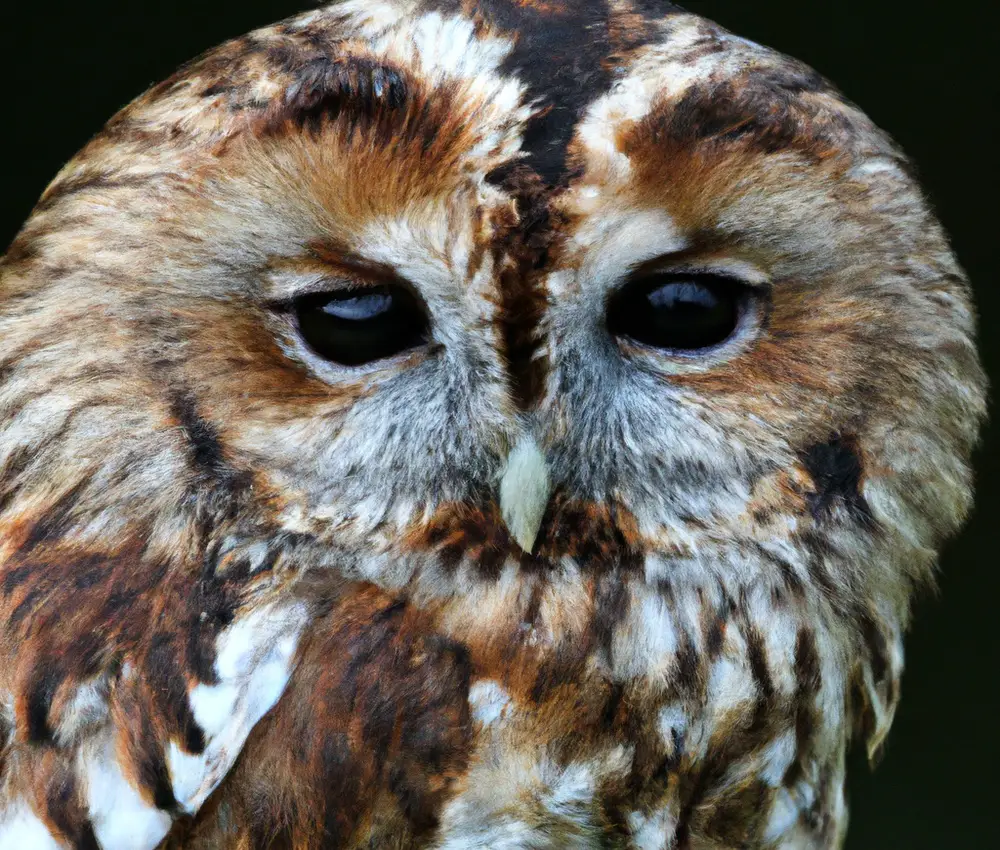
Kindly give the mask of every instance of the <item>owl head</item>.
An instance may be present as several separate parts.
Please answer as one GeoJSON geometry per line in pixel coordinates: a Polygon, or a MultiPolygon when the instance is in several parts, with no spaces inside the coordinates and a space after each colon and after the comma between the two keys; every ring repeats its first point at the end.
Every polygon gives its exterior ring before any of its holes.
{"type": "Polygon", "coordinates": [[[3,448],[8,550],[33,533],[107,542],[142,527],[153,549],[208,528],[256,539],[276,535],[316,542],[320,559],[391,583],[405,583],[432,561],[494,574],[510,559],[542,568],[568,556],[602,569],[626,560],[650,574],[719,569],[742,550],[812,539],[821,559],[842,551],[825,576],[832,593],[902,593],[927,577],[936,547],[964,516],[970,496],[968,458],[984,404],[965,280],[900,151],[860,112],[814,71],[667,4],[498,2],[468,10],[458,3],[340,3],[227,44],[191,64],[120,113],[57,177],[3,260],[3,448]]]}
{"type": "Polygon", "coordinates": [[[264,574],[279,584],[326,572],[400,592],[428,607],[465,600],[457,617],[498,638],[541,615],[555,644],[572,619],[560,601],[612,579],[753,601],[757,584],[823,603],[861,651],[881,657],[890,689],[900,662],[888,649],[905,625],[911,592],[930,579],[938,547],[967,514],[971,490],[969,458],[984,411],[985,382],[974,347],[974,317],[964,276],[900,149],[833,86],[807,67],[665,2],[343,1],[233,41],[193,62],[122,110],[56,177],[0,264],[0,559],[35,557],[52,588],[67,580],[65,552],[96,558],[130,552],[127,571],[96,572],[78,598],[136,588],[175,564],[210,563],[238,599],[264,574]]]}

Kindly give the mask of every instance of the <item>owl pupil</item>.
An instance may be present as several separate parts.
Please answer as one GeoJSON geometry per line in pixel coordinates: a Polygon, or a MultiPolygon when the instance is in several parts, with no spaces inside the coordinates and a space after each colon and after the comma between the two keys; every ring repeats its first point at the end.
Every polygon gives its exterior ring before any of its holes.
{"type": "Polygon", "coordinates": [[[734,333],[739,323],[745,290],[737,281],[713,275],[687,275],[659,274],[630,282],[611,299],[607,320],[609,330],[616,336],[626,337],[642,344],[666,350],[691,352],[712,347],[725,341],[734,333]]]}
{"type": "Polygon", "coordinates": [[[427,315],[415,297],[403,287],[386,285],[375,289],[311,295],[298,299],[294,306],[300,334],[312,351],[326,360],[343,365],[356,366],[387,358],[419,346],[427,341],[429,329],[427,315]]]}

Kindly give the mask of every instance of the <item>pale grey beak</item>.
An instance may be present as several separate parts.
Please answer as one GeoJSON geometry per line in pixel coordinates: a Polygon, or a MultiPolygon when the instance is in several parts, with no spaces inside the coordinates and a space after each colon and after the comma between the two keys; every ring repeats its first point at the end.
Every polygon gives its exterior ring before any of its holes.
{"type": "Polygon", "coordinates": [[[512,537],[525,552],[530,554],[533,550],[551,493],[551,486],[546,460],[534,439],[526,436],[521,438],[509,455],[500,486],[500,503],[502,516],[512,537]]]}

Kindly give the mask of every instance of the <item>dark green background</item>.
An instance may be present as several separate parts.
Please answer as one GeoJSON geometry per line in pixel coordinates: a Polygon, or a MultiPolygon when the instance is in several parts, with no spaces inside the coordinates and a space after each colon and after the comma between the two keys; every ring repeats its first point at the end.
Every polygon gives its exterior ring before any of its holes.
{"type": "MultiPolygon", "coordinates": [[[[975,288],[981,315],[982,350],[990,375],[1000,381],[1000,304],[995,269],[1000,246],[997,186],[998,43],[995,22],[987,19],[992,2],[966,0],[940,4],[879,0],[869,2],[691,1],[684,5],[743,35],[804,59],[835,82],[904,146],[916,163],[975,288]]],[[[1000,515],[1000,473],[994,428],[978,456],[978,509],[966,531],[945,551],[939,597],[922,600],[909,642],[903,701],[882,765],[873,776],[858,757],[851,776],[852,825],[849,850],[959,850],[1000,847],[1000,814],[994,801],[1000,788],[997,738],[1000,617],[994,609],[1000,586],[995,536],[1000,515]]],[[[157,3],[140,0],[78,0],[69,12],[43,1],[0,12],[0,80],[4,81],[0,123],[5,153],[0,181],[0,245],[7,245],[54,173],[116,110],[183,61],[225,39],[308,7],[308,0],[179,0],[157,3]]]]}

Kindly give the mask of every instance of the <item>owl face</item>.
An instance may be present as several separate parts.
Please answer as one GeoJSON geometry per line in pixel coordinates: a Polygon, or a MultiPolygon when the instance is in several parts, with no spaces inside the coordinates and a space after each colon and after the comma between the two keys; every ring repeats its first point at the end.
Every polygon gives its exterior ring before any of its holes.
{"type": "MultiPolygon", "coordinates": [[[[959,287],[949,296],[925,281],[959,276],[896,148],[810,70],[693,16],[676,13],[649,19],[619,9],[606,37],[616,53],[575,80],[560,66],[548,92],[537,79],[561,35],[573,34],[575,50],[597,51],[566,8],[526,5],[518,32],[503,29],[501,9],[478,16],[401,5],[371,10],[347,3],[224,47],[152,91],[124,113],[55,182],[6,266],[16,284],[18,246],[29,259],[61,266],[45,303],[73,339],[111,338],[86,360],[158,408],[149,422],[134,408],[124,434],[150,461],[148,472],[123,483],[156,514],[194,474],[223,482],[287,531],[408,560],[414,533],[440,515],[499,509],[499,487],[511,450],[523,440],[534,445],[554,506],[544,526],[604,511],[630,550],[675,553],[703,545],[772,537],[826,512],[847,522],[870,517],[859,487],[941,492],[911,459],[920,442],[953,427],[965,391],[949,362],[967,342],[969,316],[959,287]],[[149,137],[161,126],[175,141],[166,147],[149,137]]],[[[567,526],[537,541],[552,559],[576,537],[567,526]]],[[[97,392],[98,383],[86,372],[61,392],[97,392]]],[[[117,450],[103,464],[134,463],[117,450]]],[[[113,416],[103,437],[122,439],[113,416]]],[[[125,495],[101,484],[104,500],[125,495]]]]}
{"type": "MultiPolygon", "coordinates": [[[[264,580],[306,598],[316,575],[370,584],[420,605],[441,631],[468,646],[484,684],[470,696],[473,713],[537,695],[543,670],[557,683],[654,681],[659,718],[687,651],[702,667],[699,703],[722,715],[741,699],[778,698],[818,700],[828,707],[830,741],[800,740],[788,757],[841,764],[852,712],[877,744],[892,718],[910,591],[928,579],[938,545],[967,512],[970,454],[984,406],[966,283],[895,145],[814,71],[665,3],[354,3],[349,0],[233,41],[196,61],[122,111],[54,181],[2,263],[4,529],[9,560],[53,540],[75,551],[118,551],[139,535],[143,562],[207,558],[244,599],[264,580]],[[713,667],[713,653],[739,632],[732,669],[713,667]],[[828,695],[802,670],[815,654],[828,695]],[[850,680],[864,696],[855,708],[843,707],[850,680]]],[[[444,821],[469,836],[496,802],[455,803],[444,821]]],[[[628,822],[633,835],[669,830],[651,802],[628,822]]],[[[604,741],[604,783],[628,756],[604,741]]],[[[541,734],[515,722],[510,741],[541,734]]]]}

